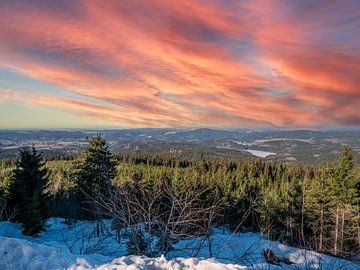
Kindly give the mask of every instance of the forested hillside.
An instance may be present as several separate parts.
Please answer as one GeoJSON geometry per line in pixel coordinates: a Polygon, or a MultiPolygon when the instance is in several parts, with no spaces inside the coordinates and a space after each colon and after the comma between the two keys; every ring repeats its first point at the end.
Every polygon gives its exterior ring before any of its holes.
{"type": "Polygon", "coordinates": [[[133,254],[157,255],[148,239],[148,235],[154,235],[160,239],[157,252],[166,253],[177,240],[191,236],[208,235],[213,227],[226,227],[234,231],[251,231],[266,233],[271,240],[277,240],[288,245],[300,247],[343,257],[348,257],[360,252],[360,216],[359,212],[360,178],[360,168],[355,165],[355,157],[349,147],[345,147],[337,162],[329,162],[319,165],[286,164],[255,159],[243,161],[192,159],[179,159],[164,155],[149,156],[131,155],[112,156],[104,140],[98,136],[91,140],[87,149],[82,153],[70,158],[48,158],[43,162],[35,149],[21,151],[20,160],[10,159],[0,159],[0,191],[2,207],[2,220],[9,219],[13,221],[32,220],[33,223],[25,225],[23,233],[36,235],[41,229],[42,222],[49,217],[62,217],[69,223],[82,219],[96,222],[97,234],[102,231],[100,219],[113,218],[113,229],[132,228],[128,250],[133,254]],[[36,164],[40,178],[35,179],[42,179],[46,182],[29,191],[19,180],[26,164],[36,164]],[[39,160],[24,164],[25,155],[32,155],[39,160]],[[29,201],[27,208],[21,208],[19,200],[29,201]],[[29,230],[29,226],[37,226],[35,231],[29,230]],[[137,224],[147,225],[139,229],[137,224]]]}

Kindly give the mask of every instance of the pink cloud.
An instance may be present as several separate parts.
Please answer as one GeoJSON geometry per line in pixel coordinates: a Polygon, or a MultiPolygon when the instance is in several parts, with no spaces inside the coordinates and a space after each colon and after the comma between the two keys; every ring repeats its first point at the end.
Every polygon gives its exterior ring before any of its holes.
{"type": "Polygon", "coordinates": [[[332,5],[304,1],[300,4],[281,1],[169,1],[74,1],[73,6],[63,3],[38,5],[27,2],[20,4],[8,1],[0,9],[0,66],[99,101],[92,104],[70,98],[58,98],[54,95],[36,101],[44,106],[50,106],[56,99],[56,109],[69,111],[78,115],[100,119],[115,123],[139,126],[216,126],[291,125],[306,126],[336,124],[360,124],[360,109],[357,105],[360,98],[360,8],[358,3],[337,1],[332,5]]]}

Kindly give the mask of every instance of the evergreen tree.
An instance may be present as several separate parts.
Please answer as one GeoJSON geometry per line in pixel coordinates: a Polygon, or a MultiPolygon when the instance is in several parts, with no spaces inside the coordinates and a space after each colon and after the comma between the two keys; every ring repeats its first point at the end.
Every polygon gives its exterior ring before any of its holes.
{"type": "Polygon", "coordinates": [[[337,174],[333,182],[331,183],[334,195],[333,206],[334,211],[333,212],[334,225],[333,234],[333,252],[336,256],[339,253],[347,252],[344,248],[344,244],[354,250],[357,244],[353,232],[357,230],[359,223],[354,221],[358,218],[359,209],[358,206],[359,199],[356,186],[360,179],[356,175],[354,159],[354,155],[349,146],[344,146],[342,154],[342,157],[337,166],[337,174]]]}
{"type": "Polygon", "coordinates": [[[359,200],[357,192],[357,184],[359,183],[359,179],[356,175],[354,159],[354,155],[349,146],[344,146],[341,159],[338,165],[338,169],[337,182],[334,184],[337,191],[337,196],[339,200],[339,206],[347,205],[357,205],[359,200]]]}
{"type": "Polygon", "coordinates": [[[20,151],[19,158],[16,164],[16,167],[13,172],[12,182],[10,183],[9,194],[9,206],[15,214],[13,220],[23,223],[23,234],[34,236],[44,229],[44,227],[46,220],[49,216],[49,200],[50,198],[47,192],[49,172],[43,166],[44,164],[41,155],[39,155],[34,147],[30,148],[32,149],[26,148],[20,151]]]}
{"type": "Polygon", "coordinates": [[[308,191],[306,195],[306,208],[308,215],[308,223],[311,229],[313,241],[312,245],[315,246],[315,249],[321,252],[328,251],[330,250],[331,243],[331,232],[332,228],[331,216],[334,206],[333,204],[335,197],[331,183],[336,176],[336,172],[333,164],[327,163],[318,168],[317,174],[311,183],[308,191]]]}
{"type": "MultiPolygon", "coordinates": [[[[195,154],[186,159],[171,155],[161,155],[129,154],[117,157],[121,161],[117,169],[117,186],[125,185],[129,193],[142,203],[144,208],[148,208],[145,199],[156,194],[162,194],[170,188],[174,194],[179,194],[186,189],[186,196],[190,197],[200,191],[207,189],[200,196],[195,208],[210,207],[214,200],[221,199],[220,212],[216,217],[213,224],[227,226],[231,229],[244,230],[260,230],[268,234],[269,238],[290,244],[342,256],[348,256],[360,252],[360,169],[349,147],[344,147],[342,158],[336,163],[329,162],[321,165],[305,165],[256,160],[235,161],[209,158],[198,159],[195,154]]],[[[89,141],[89,145],[80,159],[52,159],[47,161],[46,165],[52,173],[50,190],[53,194],[52,203],[57,216],[65,217],[70,221],[80,216],[78,210],[82,206],[81,218],[97,220],[97,235],[101,227],[100,218],[104,217],[101,210],[101,200],[106,199],[108,193],[112,190],[111,183],[115,175],[115,164],[105,142],[99,135],[89,141]],[[77,162],[76,171],[71,170],[73,162],[77,162]],[[92,202],[100,200],[100,205],[92,202]]],[[[0,189],[5,197],[10,193],[8,180],[15,163],[14,159],[0,160],[0,189]]],[[[141,239],[144,235],[139,234],[129,239],[129,253],[144,254],[148,247],[147,239],[141,239]]],[[[158,220],[166,220],[170,210],[171,198],[160,196],[154,204],[160,209],[158,220]]],[[[19,199],[23,184],[11,183],[12,207],[19,209],[24,200],[19,199]]],[[[43,205],[36,198],[28,201],[29,208],[37,209],[43,205]]],[[[40,216],[38,211],[33,210],[32,217],[40,216]]],[[[195,228],[193,234],[202,233],[195,228]]],[[[185,230],[189,231],[194,229],[190,226],[185,230]]],[[[133,213],[127,217],[133,220],[133,213]]]]}
{"type": "Polygon", "coordinates": [[[83,155],[76,173],[78,194],[80,198],[81,210],[80,217],[86,219],[94,219],[99,220],[100,216],[99,210],[96,202],[110,195],[112,183],[112,179],[114,179],[116,172],[116,164],[105,140],[99,135],[89,139],[89,143],[83,155]]]}

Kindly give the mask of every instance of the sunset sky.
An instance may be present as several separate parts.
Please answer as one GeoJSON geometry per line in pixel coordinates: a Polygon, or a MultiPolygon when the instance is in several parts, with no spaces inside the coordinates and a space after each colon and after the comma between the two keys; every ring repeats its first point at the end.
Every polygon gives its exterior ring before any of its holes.
{"type": "Polygon", "coordinates": [[[153,127],[307,127],[360,126],[360,0],[323,1],[227,0],[107,0],[103,1],[81,0],[32,1],[0,0],[0,128],[153,127]]]}

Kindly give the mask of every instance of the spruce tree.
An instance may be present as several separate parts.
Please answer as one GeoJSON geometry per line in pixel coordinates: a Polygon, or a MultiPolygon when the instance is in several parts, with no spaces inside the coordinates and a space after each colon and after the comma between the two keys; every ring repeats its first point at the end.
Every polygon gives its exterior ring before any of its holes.
{"type": "Polygon", "coordinates": [[[337,182],[333,185],[337,190],[337,194],[339,201],[340,206],[347,205],[345,204],[352,205],[356,205],[358,202],[357,185],[360,179],[356,175],[355,166],[354,155],[349,146],[344,146],[341,159],[338,164],[338,173],[337,182]]]}
{"type": "Polygon", "coordinates": [[[89,140],[88,146],[84,152],[77,171],[76,173],[78,193],[80,199],[81,209],[80,218],[94,220],[99,220],[101,216],[99,212],[98,205],[99,201],[109,196],[111,191],[112,181],[116,174],[116,164],[105,140],[99,135],[97,135],[89,140]]]}
{"type": "Polygon", "coordinates": [[[353,232],[357,230],[359,224],[355,221],[358,217],[359,209],[358,205],[359,199],[356,186],[360,179],[356,175],[354,157],[354,155],[349,146],[344,146],[343,150],[342,157],[337,166],[337,176],[331,184],[335,195],[334,206],[334,211],[333,215],[334,219],[334,228],[333,233],[334,237],[333,244],[333,252],[336,256],[339,253],[346,252],[344,245],[351,247],[351,250],[355,250],[357,244],[355,240],[359,241],[355,236],[353,232]]]}
{"type": "Polygon", "coordinates": [[[39,155],[34,147],[30,148],[26,148],[20,151],[18,160],[14,169],[12,179],[9,190],[9,205],[14,214],[14,220],[23,224],[23,234],[33,236],[44,230],[44,226],[47,218],[49,217],[49,196],[46,190],[48,185],[48,180],[49,174],[47,169],[43,167],[44,165],[41,155],[39,155]]]}
{"type": "Polygon", "coordinates": [[[331,184],[336,174],[334,165],[330,163],[327,163],[317,168],[316,177],[311,182],[308,190],[306,194],[306,210],[308,217],[307,223],[310,228],[314,244],[316,250],[322,252],[330,250],[330,243],[331,221],[331,213],[333,210],[334,193],[331,184]]]}

